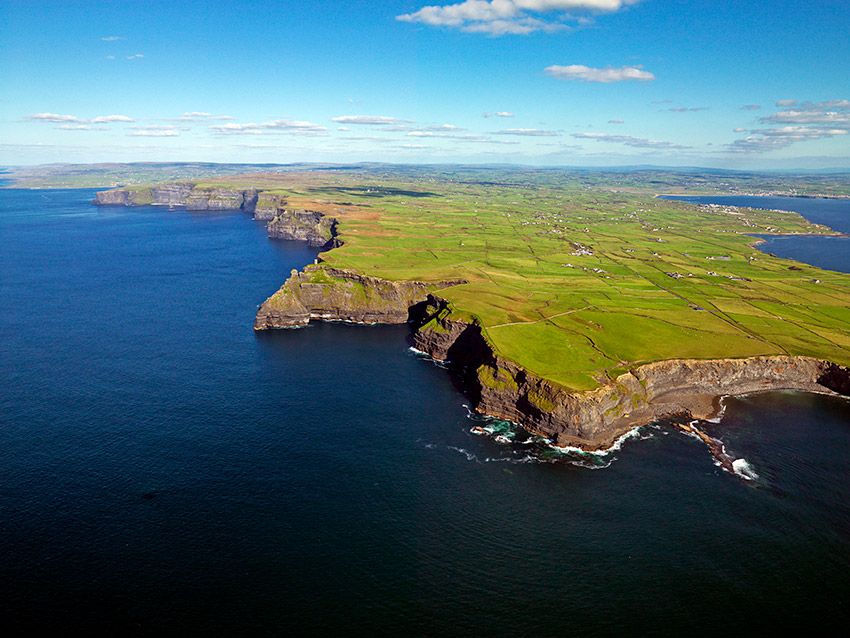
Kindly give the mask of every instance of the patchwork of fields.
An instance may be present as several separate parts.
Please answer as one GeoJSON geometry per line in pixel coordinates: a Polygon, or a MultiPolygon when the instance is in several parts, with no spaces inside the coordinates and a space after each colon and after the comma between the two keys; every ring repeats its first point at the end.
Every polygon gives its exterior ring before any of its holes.
{"type": "Polygon", "coordinates": [[[589,390],[639,364],[676,358],[734,358],[773,354],[808,355],[850,365],[850,276],[776,258],[754,249],[754,234],[796,233],[825,234],[831,230],[809,223],[796,213],[691,205],[623,192],[536,179],[532,182],[488,183],[427,177],[416,179],[312,172],[218,178],[197,187],[260,187],[285,195],[291,207],[319,210],[338,219],[342,247],[321,255],[326,264],[386,279],[431,281],[465,279],[469,283],[440,290],[458,319],[476,319],[496,352],[532,372],[572,390],[589,390]]]}

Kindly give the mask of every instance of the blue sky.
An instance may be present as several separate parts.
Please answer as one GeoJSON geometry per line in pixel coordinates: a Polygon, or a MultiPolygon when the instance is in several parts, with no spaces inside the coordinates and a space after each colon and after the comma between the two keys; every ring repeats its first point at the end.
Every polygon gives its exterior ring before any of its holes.
{"type": "Polygon", "coordinates": [[[225,2],[45,2],[1,0],[0,67],[4,94],[0,106],[0,163],[189,160],[233,162],[356,161],[423,162],[505,162],[550,165],[692,165],[737,168],[850,167],[850,3],[845,0],[433,0],[225,2]]]}

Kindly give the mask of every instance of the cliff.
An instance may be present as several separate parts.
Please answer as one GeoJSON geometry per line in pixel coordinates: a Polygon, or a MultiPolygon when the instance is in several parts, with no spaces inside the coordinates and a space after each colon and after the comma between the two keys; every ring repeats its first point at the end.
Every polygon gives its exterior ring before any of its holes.
{"type": "MultiPolygon", "coordinates": [[[[449,368],[463,380],[465,390],[479,412],[523,424],[524,428],[552,439],[559,445],[595,449],[609,447],[616,438],[635,427],[666,417],[707,418],[718,412],[720,396],[772,390],[789,389],[850,395],[850,369],[813,357],[767,356],[742,359],[670,360],[638,366],[590,391],[576,392],[537,376],[499,355],[487,338],[486,331],[473,320],[460,320],[447,301],[435,295],[440,289],[466,282],[461,280],[437,282],[392,281],[318,264],[293,272],[281,288],[260,306],[254,324],[255,330],[298,327],[315,320],[367,323],[412,324],[411,345],[438,360],[449,362],[449,368]]],[[[146,188],[120,189],[96,193],[97,205],[159,205],[178,206],[193,210],[242,210],[267,223],[269,237],[303,241],[325,250],[341,245],[337,232],[337,220],[318,211],[289,208],[284,195],[254,190],[201,188],[187,182],[146,188]]]]}
{"type": "Polygon", "coordinates": [[[258,199],[254,211],[254,219],[261,221],[271,221],[286,204],[285,198],[281,195],[273,193],[263,192],[259,192],[258,199]]]}
{"type": "Polygon", "coordinates": [[[256,317],[255,330],[300,327],[314,320],[399,324],[412,323],[411,346],[447,363],[480,413],[520,423],[525,429],[552,439],[558,446],[574,446],[589,450],[607,448],[620,436],[635,427],[665,418],[706,419],[718,413],[721,396],[785,389],[850,395],[850,370],[830,362],[809,357],[767,356],[739,359],[693,360],[670,360],[639,366],[592,391],[574,392],[532,374],[497,353],[478,324],[454,319],[449,304],[432,292],[464,281],[430,283],[411,281],[395,282],[319,265],[293,272],[281,289],[261,305],[256,317]]]}
{"type": "Polygon", "coordinates": [[[325,216],[322,212],[287,208],[286,197],[278,193],[263,192],[256,189],[243,190],[216,188],[203,188],[191,183],[173,183],[141,188],[115,189],[96,193],[94,204],[129,206],[157,205],[184,208],[188,210],[240,210],[253,214],[256,220],[268,222],[267,229],[270,238],[305,241],[309,246],[326,250],[342,244],[335,239],[337,222],[336,218],[325,216]]]}
{"type": "Polygon", "coordinates": [[[341,245],[336,238],[337,219],[326,216],[319,212],[313,211],[280,208],[270,220],[267,227],[269,238],[306,241],[309,246],[326,250],[341,245]]]}
{"type": "Polygon", "coordinates": [[[127,189],[116,189],[96,193],[94,203],[100,205],[142,206],[149,205],[158,205],[174,207],[182,207],[188,210],[240,210],[253,213],[257,204],[259,192],[254,189],[241,190],[218,188],[200,188],[190,183],[173,183],[147,187],[127,189]]]}
{"type": "Polygon", "coordinates": [[[531,374],[496,354],[478,324],[452,320],[450,306],[443,300],[431,295],[417,318],[411,340],[414,347],[441,361],[447,361],[464,382],[465,388],[480,413],[520,423],[529,431],[551,438],[557,445],[596,449],[607,448],[621,435],[637,426],[665,418],[706,419],[718,414],[721,396],[785,389],[850,395],[850,369],[813,357],[767,356],[737,359],[695,360],[670,360],[639,366],[592,391],[574,392],[531,374]]]}
{"type": "Polygon", "coordinates": [[[446,287],[461,282],[449,282],[429,283],[414,281],[396,282],[320,265],[306,267],[302,272],[293,270],[290,277],[278,291],[263,303],[257,313],[254,326],[255,330],[297,327],[306,325],[310,320],[343,321],[368,324],[375,323],[397,324],[406,323],[410,316],[410,309],[425,301],[432,289],[446,287]]]}

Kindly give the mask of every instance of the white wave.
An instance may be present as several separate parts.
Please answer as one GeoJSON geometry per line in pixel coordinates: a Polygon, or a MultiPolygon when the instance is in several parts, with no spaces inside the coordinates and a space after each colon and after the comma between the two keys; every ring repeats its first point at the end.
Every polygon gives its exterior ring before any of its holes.
{"type": "Polygon", "coordinates": [[[517,464],[538,463],[549,462],[547,461],[531,455],[526,455],[521,457],[501,457],[497,458],[491,457],[486,458],[484,462],[502,463],[517,464]]]}
{"type": "Polygon", "coordinates": [[[465,456],[467,460],[471,461],[480,462],[476,455],[463,448],[458,447],[454,446],[447,446],[448,449],[455,451],[465,456]]]}
{"type": "MultiPolygon", "coordinates": [[[[717,424],[721,423],[726,411],[727,406],[726,404],[726,400],[730,395],[724,395],[720,397],[719,402],[720,408],[717,414],[713,417],[705,420],[705,421],[710,423],[717,424]]],[[[690,423],[692,425],[697,422],[694,421],[690,423]]]]}
{"type": "Polygon", "coordinates": [[[616,459],[617,458],[611,458],[606,462],[602,464],[594,464],[579,460],[572,460],[568,461],[571,465],[585,469],[592,470],[596,470],[605,469],[611,466],[616,459]]]}
{"type": "Polygon", "coordinates": [[[641,427],[639,426],[625,433],[616,439],[610,447],[605,449],[588,451],[576,446],[565,446],[561,447],[553,444],[548,445],[550,448],[561,453],[568,454],[593,455],[598,456],[606,456],[621,449],[623,443],[627,440],[641,437],[640,431],[641,427]]]}
{"type": "Polygon", "coordinates": [[[733,460],[732,465],[735,474],[746,480],[755,480],[759,478],[758,474],[754,470],[752,466],[743,458],[733,460]]]}

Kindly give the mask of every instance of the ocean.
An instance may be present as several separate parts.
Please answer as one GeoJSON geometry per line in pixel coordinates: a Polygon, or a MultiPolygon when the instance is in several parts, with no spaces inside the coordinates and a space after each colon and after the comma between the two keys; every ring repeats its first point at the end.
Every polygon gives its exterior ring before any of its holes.
{"type": "MultiPolygon", "coordinates": [[[[93,190],[0,190],[0,628],[126,634],[281,634],[288,631],[386,635],[670,635],[844,626],[850,615],[850,401],[824,396],[780,392],[728,400],[724,419],[710,428],[759,478],[748,482],[719,469],[702,443],[662,427],[645,427],[604,460],[547,454],[470,433],[474,425],[502,426],[469,416],[464,397],[445,370],[406,348],[406,326],[313,325],[303,330],[255,334],[251,325],[256,308],[289,274],[316,256],[301,243],[267,240],[264,225],[241,213],[184,212],[155,208],[92,207],[93,190]]],[[[841,265],[845,249],[830,257],[822,239],[814,248],[792,241],[769,247],[815,263],[841,265]]],[[[830,200],[797,200],[807,217],[837,206],[830,200]]]]}

